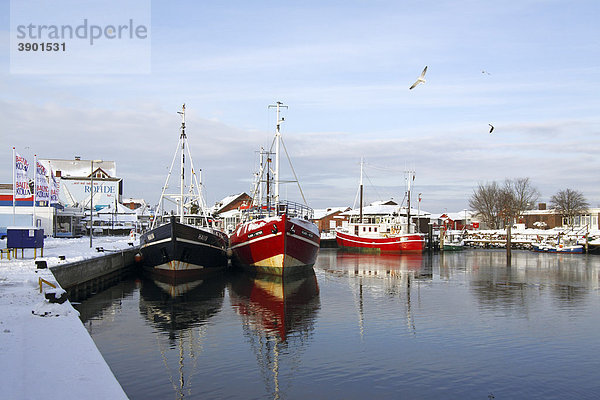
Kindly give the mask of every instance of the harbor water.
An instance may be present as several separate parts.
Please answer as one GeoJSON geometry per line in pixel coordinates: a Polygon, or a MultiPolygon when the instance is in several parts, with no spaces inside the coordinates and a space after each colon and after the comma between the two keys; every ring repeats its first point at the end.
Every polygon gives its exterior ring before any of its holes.
{"type": "Polygon", "coordinates": [[[313,274],[288,281],[238,274],[187,282],[169,282],[142,275],[127,279],[77,305],[82,321],[130,399],[483,399],[594,399],[599,397],[600,343],[600,256],[547,254],[513,250],[511,267],[506,264],[506,253],[501,250],[477,250],[417,255],[380,255],[348,253],[335,249],[321,249],[313,274]]]}

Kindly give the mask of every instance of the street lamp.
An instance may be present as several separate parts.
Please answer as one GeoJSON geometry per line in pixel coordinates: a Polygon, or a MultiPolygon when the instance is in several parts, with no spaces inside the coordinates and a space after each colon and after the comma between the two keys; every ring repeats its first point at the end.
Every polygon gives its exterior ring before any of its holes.
{"type": "Polygon", "coordinates": [[[422,193],[419,193],[418,196],[418,218],[417,233],[420,233],[420,205],[422,198],[422,193]]]}
{"type": "Polygon", "coordinates": [[[91,183],[90,188],[90,248],[92,248],[93,244],[93,203],[94,187],[93,185],[94,171],[93,167],[94,163],[102,163],[102,160],[91,160],[91,170],[90,179],[91,183]]]}

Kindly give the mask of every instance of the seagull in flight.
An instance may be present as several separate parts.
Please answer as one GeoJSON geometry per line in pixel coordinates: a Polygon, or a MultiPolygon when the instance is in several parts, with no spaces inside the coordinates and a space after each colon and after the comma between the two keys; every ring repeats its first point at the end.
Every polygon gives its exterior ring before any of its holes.
{"type": "Polygon", "coordinates": [[[495,127],[491,124],[487,124],[491,127],[489,133],[491,134],[493,132],[494,128],[495,127]]]}
{"type": "Polygon", "coordinates": [[[492,75],[490,73],[484,70],[480,71],[482,72],[482,74],[492,75]]]}
{"type": "Polygon", "coordinates": [[[426,83],[425,76],[427,70],[427,66],[426,65],[420,76],[417,80],[409,89],[410,90],[411,90],[417,86],[418,84],[423,83],[424,85],[425,81],[426,83]]]}

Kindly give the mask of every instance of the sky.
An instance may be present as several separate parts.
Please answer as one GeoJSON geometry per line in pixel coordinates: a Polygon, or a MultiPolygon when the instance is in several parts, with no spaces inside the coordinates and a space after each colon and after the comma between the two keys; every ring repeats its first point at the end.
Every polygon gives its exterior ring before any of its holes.
{"type": "MultiPolygon", "coordinates": [[[[181,104],[186,103],[186,130],[196,169],[201,169],[208,205],[232,194],[251,191],[258,149],[270,146],[275,130],[275,112],[267,107],[279,100],[288,105],[281,133],[309,206],[320,208],[354,205],[363,157],[365,164],[366,201],[405,197],[407,170],[414,170],[413,203],[421,192],[421,210],[437,213],[464,210],[477,184],[528,177],[544,202],[561,189],[580,190],[593,207],[600,207],[599,161],[600,135],[600,28],[597,23],[600,7],[598,1],[317,1],[141,2],[150,14],[150,58],[137,69],[135,62],[105,56],[98,50],[96,62],[108,71],[49,73],[11,71],[10,1],[0,0],[0,182],[12,182],[12,146],[23,156],[57,159],[99,159],[116,161],[118,176],[124,179],[124,197],[142,198],[156,205],[178,142],[181,104]],[[408,90],[426,65],[426,83],[408,90]]],[[[301,200],[294,185],[288,184],[280,191],[291,200],[301,200]]],[[[106,7],[106,13],[127,18],[131,10],[106,7]]],[[[289,168],[282,171],[283,180],[292,176],[289,168]]]]}

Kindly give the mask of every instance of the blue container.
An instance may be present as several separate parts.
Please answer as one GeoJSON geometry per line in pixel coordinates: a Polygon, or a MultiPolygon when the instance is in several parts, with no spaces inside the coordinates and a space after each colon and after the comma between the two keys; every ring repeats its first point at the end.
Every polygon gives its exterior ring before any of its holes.
{"type": "Polygon", "coordinates": [[[7,248],[43,248],[44,240],[44,232],[43,228],[29,227],[7,227],[7,248]]]}

